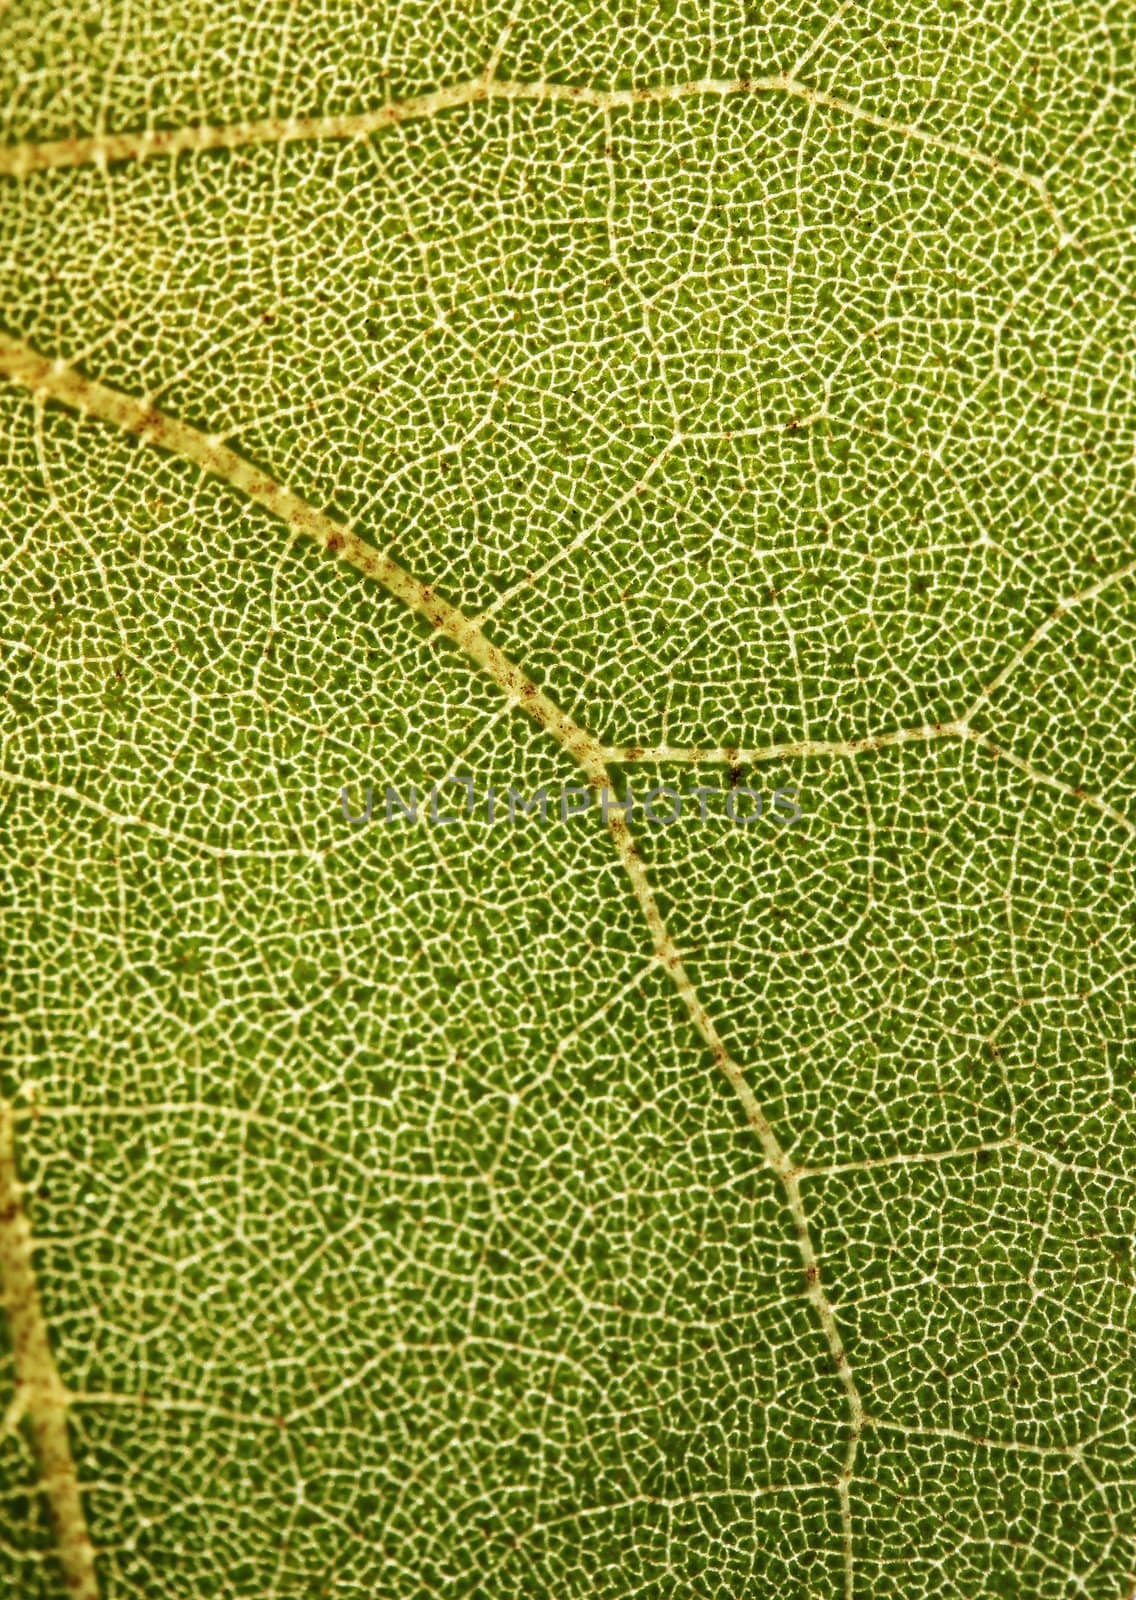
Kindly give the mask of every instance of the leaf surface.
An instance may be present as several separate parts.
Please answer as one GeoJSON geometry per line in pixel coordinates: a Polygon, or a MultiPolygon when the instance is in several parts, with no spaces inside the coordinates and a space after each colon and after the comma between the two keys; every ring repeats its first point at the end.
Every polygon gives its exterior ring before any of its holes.
{"type": "Polygon", "coordinates": [[[1,779],[8,1034],[0,1107],[0,1266],[5,1282],[0,1568],[14,1596],[489,1599],[690,1596],[825,1600],[1122,1599],[1136,1586],[1133,1358],[1133,191],[1132,28],[1128,5],[661,5],[50,7],[33,0],[0,13],[0,463],[5,561],[1,779]],[[549,816],[507,812],[545,790],[549,816]]]}

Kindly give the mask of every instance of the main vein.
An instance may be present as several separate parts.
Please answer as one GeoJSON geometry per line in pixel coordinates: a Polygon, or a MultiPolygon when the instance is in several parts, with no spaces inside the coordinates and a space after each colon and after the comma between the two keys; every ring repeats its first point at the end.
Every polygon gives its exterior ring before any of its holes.
{"type": "MultiPolygon", "coordinates": [[[[108,423],[196,465],[236,489],[297,532],[377,581],[435,630],[449,639],[496,682],[511,704],[520,707],[577,762],[593,789],[612,788],[603,748],[595,736],[567,714],[458,609],[392,559],[282,485],[217,438],[130,395],[93,380],[62,361],[49,359],[19,340],[0,333],[0,373],[32,393],[38,402],[53,401],[108,423]]],[[[609,808],[606,825],[649,932],[656,957],[671,979],[693,1024],[733,1090],[767,1164],[779,1182],[793,1225],[806,1292],[845,1394],[850,1427],[845,1462],[837,1484],[842,1513],[846,1598],[852,1593],[850,1482],[867,1416],[825,1288],[800,1189],[800,1173],[778,1139],[739,1063],[731,1056],[693,984],[663,918],[644,863],[622,810],[609,808]]]]}
{"type": "Polygon", "coordinates": [[[1057,232],[1059,248],[1073,242],[1044,178],[963,141],[952,139],[918,123],[889,116],[787,74],[695,79],[623,89],[606,89],[539,79],[529,81],[500,79],[486,72],[466,80],[356,113],[249,120],[223,124],[203,123],[176,128],[89,135],[0,146],[0,175],[20,176],[47,169],[145,160],[191,152],[290,142],[361,139],[400,123],[424,119],[455,108],[496,100],[576,104],[604,111],[690,99],[764,93],[779,94],[821,107],[915,143],[931,146],[1030,188],[1038,198],[1057,232]]]}

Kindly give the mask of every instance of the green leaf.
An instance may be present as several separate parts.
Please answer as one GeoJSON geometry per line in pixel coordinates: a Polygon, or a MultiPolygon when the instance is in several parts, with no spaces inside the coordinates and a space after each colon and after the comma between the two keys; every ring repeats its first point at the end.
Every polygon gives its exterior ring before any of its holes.
{"type": "Polygon", "coordinates": [[[0,780],[7,1048],[0,1073],[1,1573],[14,1597],[480,1600],[776,1595],[779,1600],[1123,1600],[1136,1586],[1133,1354],[1133,274],[1133,38],[1128,4],[559,5],[54,7],[28,0],[0,13],[0,497],[4,559],[0,780]]]}

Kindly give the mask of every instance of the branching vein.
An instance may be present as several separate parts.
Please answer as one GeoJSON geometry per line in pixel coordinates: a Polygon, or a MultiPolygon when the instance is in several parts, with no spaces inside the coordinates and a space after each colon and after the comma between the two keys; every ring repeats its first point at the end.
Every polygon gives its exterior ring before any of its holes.
{"type": "Polygon", "coordinates": [[[605,89],[546,80],[518,81],[485,74],[360,113],[253,120],[84,136],[0,147],[0,175],[20,176],[49,169],[107,164],[263,144],[365,138],[403,122],[428,118],[443,112],[492,100],[576,104],[605,112],[641,105],[744,94],[779,94],[815,105],[911,141],[934,147],[1031,189],[1057,230],[1059,245],[1071,244],[1074,236],[1067,230],[1044,178],[965,142],[953,140],[913,122],[889,117],[786,74],[752,77],[704,78],[625,89],[605,89]]]}
{"type": "MultiPolygon", "coordinates": [[[[143,401],[87,377],[60,360],[51,360],[10,336],[0,335],[0,371],[42,402],[53,401],[107,423],[193,463],[256,502],[289,527],[377,581],[493,679],[512,705],[521,707],[581,767],[592,789],[612,787],[603,748],[592,734],[565,713],[463,613],[389,557],[282,485],[217,439],[143,401]]],[[[648,928],[656,960],[667,971],[698,1033],[730,1085],[777,1181],[791,1216],[808,1298],[844,1391],[849,1423],[847,1454],[838,1483],[843,1527],[847,1600],[853,1588],[850,1487],[858,1445],[868,1420],[825,1287],[802,1198],[799,1170],[782,1145],[759,1104],[742,1067],[733,1059],[693,984],[663,919],[644,863],[623,813],[613,807],[606,818],[612,842],[648,928]]]]}

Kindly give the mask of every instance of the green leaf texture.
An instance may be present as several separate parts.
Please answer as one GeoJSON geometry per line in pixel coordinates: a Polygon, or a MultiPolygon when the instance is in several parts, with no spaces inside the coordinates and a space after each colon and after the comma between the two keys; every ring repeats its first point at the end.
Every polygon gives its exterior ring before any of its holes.
{"type": "Polygon", "coordinates": [[[1136,186],[1132,0],[699,0],[93,3],[0,5],[0,365],[2,1065],[0,1583],[17,1600],[765,1600],[1127,1600],[1136,1586],[1133,1041],[1136,186]],[[549,815],[486,816],[485,792],[550,795],[549,815]],[[679,822],[650,822],[642,799],[659,785],[680,793],[679,822]],[[382,812],[385,787],[420,796],[419,820],[382,812]],[[774,789],[795,794],[799,821],[771,810],[774,789]]]}

